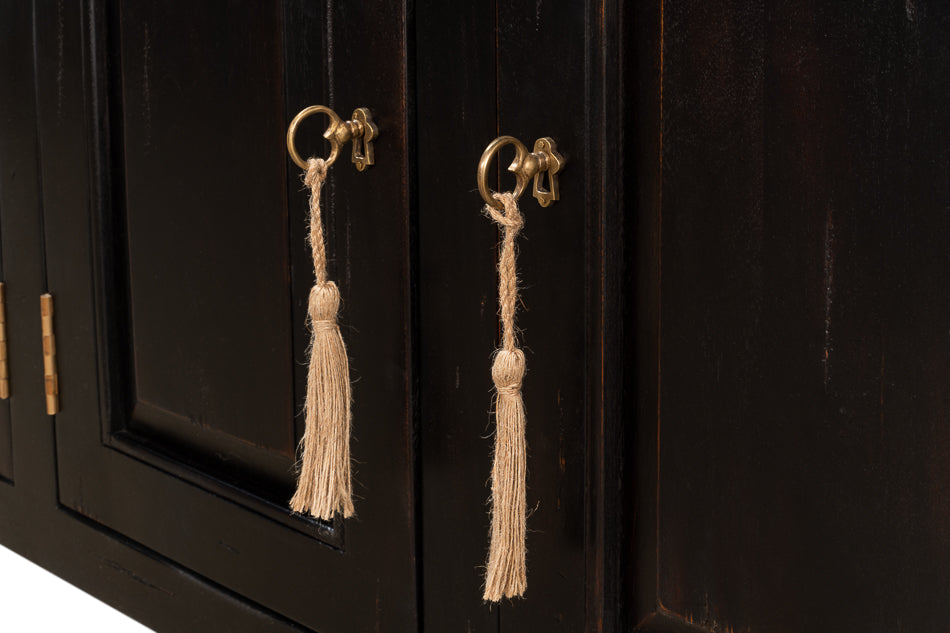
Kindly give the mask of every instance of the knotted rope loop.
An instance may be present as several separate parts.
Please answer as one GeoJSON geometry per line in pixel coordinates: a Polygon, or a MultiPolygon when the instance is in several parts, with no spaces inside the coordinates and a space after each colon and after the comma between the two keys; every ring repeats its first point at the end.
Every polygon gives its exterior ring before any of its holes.
{"type": "Polygon", "coordinates": [[[307,186],[312,188],[316,184],[322,185],[326,178],[328,173],[328,166],[325,160],[321,158],[310,158],[307,162],[307,170],[304,177],[304,181],[307,186]]]}
{"type": "Polygon", "coordinates": [[[501,201],[504,206],[502,209],[497,209],[487,204],[484,211],[497,223],[517,235],[523,226],[524,222],[513,193],[509,192],[502,193],[493,193],[492,197],[497,200],[501,201]]]}

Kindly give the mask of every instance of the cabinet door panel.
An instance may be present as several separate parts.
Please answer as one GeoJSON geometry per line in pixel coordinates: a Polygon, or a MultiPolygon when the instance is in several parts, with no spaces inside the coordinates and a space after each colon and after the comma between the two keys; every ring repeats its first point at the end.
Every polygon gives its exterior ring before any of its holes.
{"type": "MultiPolygon", "coordinates": [[[[397,130],[406,118],[404,32],[388,25],[403,23],[401,6],[371,15],[305,2],[270,2],[221,7],[180,2],[90,2],[87,7],[37,5],[39,96],[41,138],[58,149],[42,156],[50,291],[55,297],[62,409],[56,418],[61,503],[289,620],[319,631],[409,630],[415,621],[410,381],[406,137],[397,130]],[[353,450],[358,519],[324,523],[289,514],[306,370],[306,302],[313,271],[305,238],[307,204],[298,169],[285,157],[284,134],[289,118],[305,105],[327,102],[324,77],[333,63],[338,72],[360,76],[381,69],[396,81],[365,104],[367,91],[341,98],[341,115],[362,104],[381,114],[383,134],[377,146],[378,166],[359,175],[344,157],[332,168],[324,200],[331,268],[345,298],[341,321],[356,378],[353,450]],[[326,37],[327,11],[347,30],[371,37],[375,29],[387,29],[372,51],[356,50],[333,62],[326,37]],[[388,319],[378,320],[379,304],[387,305],[388,319]]],[[[323,152],[322,122],[312,122],[299,139],[302,153],[323,152]]]]}
{"type": "Polygon", "coordinates": [[[124,261],[115,261],[117,281],[124,276],[128,291],[117,297],[109,316],[127,319],[115,327],[126,334],[129,368],[119,380],[132,406],[127,420],[113,420],[134,436],[147,435],[155,445],[193,454],[191,461],[258,483],[272,482],[277,502],[292,484],[295,449],[295,416],[293,328],[305,328],[301,315],[292,309],[289,250],[307,248],[288,239],[287,173],[281,140],[284,128],[281,13],[279,3],[254,3],[223,20],[214,12],[190,11],[188,22],[181,23],[181,5],[137,2],[120,5],[117,49],[108,52],[122,60],[117,94],[122,113],[114,112],[111,132],[121,138],[123,161],[118,172],[124,175],[124,199],[113,199],[113,245],[123,244],[124,261]]]}

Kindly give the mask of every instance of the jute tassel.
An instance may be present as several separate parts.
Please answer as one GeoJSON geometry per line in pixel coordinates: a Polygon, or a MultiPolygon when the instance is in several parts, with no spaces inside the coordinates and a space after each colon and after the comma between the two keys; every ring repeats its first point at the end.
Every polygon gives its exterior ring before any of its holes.
{"type": "Polygon", "coordinates": [[[484,595],[485,600],[497,602],[504,598],[520,597],[526,589],[525,534],[526,530],[526,494],[525,489],[526,467],[525,418],[521,389],[525,368],[525,358],[522,350],[516,347],[515,313],[518,300],[518,283],[516,266],[515,239],[524,224],[516,201],[511,193],[496,193],[492,196],[504,204],[504,213],[486,204],[486,213],[502,227],[503,237],[498,266],[499,276],[499,298],[503,345],[495,354],[492,370],[493,381],[496,389],[495,404],[496,431],[492,485],[491,537],[484,595]]]}
{"type": "Polygon", "coordinates": [[[351,417],[350,405],[351,395],[347,354],[336,319],[340,301],[339,291],[335,283],[327,279],[327,264],[320,208],[320,194],[327,175],[325,160],[310,158],[304,183],[311,188],[310,207],[310,243],[313,255],[315,282],[309,296],[309,319],[312,332],[306,400],[305,404],[306,420],[301,471],[296,492],[290,503],[292,510],[326,520],[332,519],[337,512],[348,518],[354,514],[351,490],[351,469],[349,449],[351,417]]]}

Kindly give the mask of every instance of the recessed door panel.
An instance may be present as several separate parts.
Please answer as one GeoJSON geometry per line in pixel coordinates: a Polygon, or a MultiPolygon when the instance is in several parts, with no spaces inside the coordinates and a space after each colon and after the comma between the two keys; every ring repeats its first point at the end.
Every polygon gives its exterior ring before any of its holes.
{"type": "Polygon", "coordinates": [[[121,271],[128,288],[109,315],[124,315],[130,370],[120,377],[132,406],[123,429],[188,452],[212,468],[260,482],[262,477],[273,484],[275,502],[292,484],[295,449],[294,328],[305,326],[295,321],[290,280],[290,249],[305,250],[307,245],[290,241],[286,197],[287,179],[282,138],[284,123],[281,12],[280,3],[255,3],[223,20],[217,14],[196,12],[182,25],[180,9],[166,3],[128,3],[121,6],[119,38],[121,116],[111,119],[113,133],[121,138],[124,200],[113,200],[115,245],[125,241],[121,271]]]}

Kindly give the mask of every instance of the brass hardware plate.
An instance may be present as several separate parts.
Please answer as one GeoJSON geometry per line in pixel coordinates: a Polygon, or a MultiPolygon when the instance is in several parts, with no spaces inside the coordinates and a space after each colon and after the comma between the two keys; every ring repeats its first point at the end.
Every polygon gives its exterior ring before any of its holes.
{"type": "Polygon", "coordinates": [[[357,108],[353,114],[353,121],[347,122],[347,126],[352,124],[356,126],[353,133],[352,160],[358,170],[363,171],[366,167],[374,164],[374,155],[373,140],[378,134],[378,128],[373,124],[371,114],[367,108],[357,108]]]}
{"type": "Polygon", "coordinates": [[[546,207],[559,199],[559,192],[557,175],[563,168],[565,160],[557,151],[555,140],[547,136],[536,140],[532,152],[528,152],[526,146],[514,137],[505,135],[497,138],[486,147],[479,161],[477,172],[477,182],[479,191],[486,203],[495,208],[502,208],[502,203],[494,198],[487,182],[487,173],[495,155],[505,145],[514,145],[517,154],[507,170],[515,174],[516,184],[513,194],[517,201],[527,188],[529,181],[533,179],[532,193],[542,207],[546,207]],[[545,188],[542,184],[542,178],[546,173],[548,184],[545,188]]]}
{"type": "Polygon", "coordinates": [[[330,119],[330,124],[322,135],[331,143],[331,152],[325,160],[327,166],[332,165],[338,157],[342,146],[351,141],[353,142],[352,153],[352,161],[360,172],[375,163],[373,141],[378,135],[378,127],[373,123],[371,114],[368,108],[358,108],[353,112],[352,120],[344,121],[331,109],[322,105],[315,105],[304,109],[291,121],[287,134],[287,146],[290,156],[297,165],[306,170],[307,164],[297,151],[295,144],[296,131],[300,123],[312,114],[319,113],[326,114],[330,119]]]}
{"type": "Polygon", "coordinates": [[[0,399],[6,399],[10,397],[9,374],[7,339],[5,317],[6,308],[5,293],[5,285],[0,282],[0,399]]]}
{"type": "Polygon", "coordinates": [[[45,386],[47,413],[53,415],[59,412],[59,400],[58,377],[56,367],[55,337],[53,327],[53,297],[49,293],[41,295],[41,307],[43,350],[45,386]]]}

